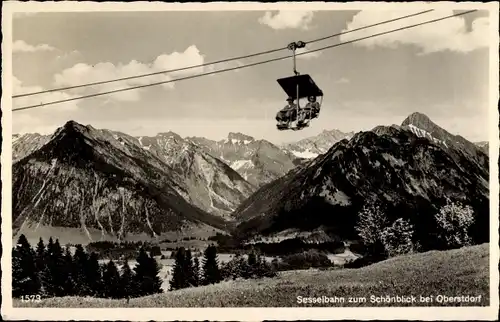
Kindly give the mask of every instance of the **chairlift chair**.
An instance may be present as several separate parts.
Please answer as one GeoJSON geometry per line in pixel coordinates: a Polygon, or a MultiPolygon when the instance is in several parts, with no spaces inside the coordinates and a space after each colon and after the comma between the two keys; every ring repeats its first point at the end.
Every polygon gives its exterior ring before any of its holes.
{"type": "Polygon", "coordinates": [[[309,126],[311,119],[318,116],[312,116],[312,112],[309,108],[306,113],[303,123],[298,121],[299,114],[301,110],[300,103],[300,98],[306,98],[311,96],[320,98],[319,104],[322,105],[323,97],[324,95],[322,91],[315,83],[311,76],[307,74],[301,75],[296,69],[296,64],[295,53],[296,49],[305,47],[305,43],[300,41],[298,42],[289,44],[287,48],[293,51],[294,76],[277,79],[277,81],[287,95],[295,99],[297,108],[296,113],[296,120],[290,120],[285,124],[278,124],[277,126],[278,130],[284,130],[288,129],[295,130],[300,130],[309,126]],[[295,125],[291,124],[295,122],[295,125]]]}

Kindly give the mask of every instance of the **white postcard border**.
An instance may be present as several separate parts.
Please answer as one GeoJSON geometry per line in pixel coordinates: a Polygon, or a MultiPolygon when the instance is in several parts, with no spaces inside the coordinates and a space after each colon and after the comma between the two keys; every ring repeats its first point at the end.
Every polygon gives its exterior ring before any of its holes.
{"type": "Polygon", "coordinates": [[[498,266],[499,261],[498,234],[499,185],[498,180],[499,136],[498,125],[499,115],[497,107],[499,97],[498,92],[499,43],[498,39],[499,7],[497,2],[482,3],[476,2],[354,2],[347,3],[305,2],[298,3],[288,2],[267,3],[249,2],[174,3],[150,2],[81,2],[65,1],[63,2],[3,2],[2,29],[3,38],[2,47],[2,153],[1,157],[2,201],[2,317],[6,320],[31,319],[44,320],[219,320],[256,321],[266,319],[294,320],[309,319],[358,319],[362,320],[381,319],[401,319],[434,320],[466,319],[489,320],[497,318],[499,277],[498,266]],[[490,11],[490,35],[491,39],[490,56],[490,116],[488,125],[490,129],[490,175],[490,290],[490,306],[482,308],[458,307],[429,308],[425,307],[393,308],[263,308],[114,308],[91,309],[13,308],[11,294],[11,217],[12,115],[12,49],[12,13],[20,13],[57,11],[61,12],[92,11],[156,11],[161,10],[178,11],[269,10],[352,10],[425,9],[431,7],[435,9],[452,8],[457,10],[478,9],[490,11]]]}

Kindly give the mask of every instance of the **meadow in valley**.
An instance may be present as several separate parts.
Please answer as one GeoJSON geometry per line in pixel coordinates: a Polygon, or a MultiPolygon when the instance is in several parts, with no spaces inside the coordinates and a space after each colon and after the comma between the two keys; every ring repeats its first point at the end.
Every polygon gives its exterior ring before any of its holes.
{"type": "Polygon", "coordinates": [[[316,269],[285,271],[278,273],[276,277],[271,278],[227,280],[217,284],[188,288],[126,300],[122,299],[99,299],[91,297],[74,297],[50,298],[37,302],[26,302],[16,299],[14,305],[18,307],[55,307],[60,308],[87,307],[91,308],[116,307],[289,307],[316,306],[483,306],[489,305],[489,244],[484,244],[445,251],[433,251],[417,254],[399,256],[363,268],[347,269],[334,268],[323,270],[316,269]],[[345,302],[329,303],[299,303],[298,298],[322,297],[343,298],[345,302]],[[399,303],[395,301],[384,303],[382,297],[387,296],[415,296],[417,303],[399,303]],[[433,302],[420,302],[420,296],[433,298],[433,302]],[[357,301],[349,303],[349,297],[357,301]],[[452,298],[469,296],[467,303],[467,298],[452,298]]]}

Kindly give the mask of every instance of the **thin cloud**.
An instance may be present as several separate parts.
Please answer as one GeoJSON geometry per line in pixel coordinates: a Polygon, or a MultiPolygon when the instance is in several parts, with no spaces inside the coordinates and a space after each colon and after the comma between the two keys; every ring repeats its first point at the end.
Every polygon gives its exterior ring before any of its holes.
{"type": "Polygon", "coordinates": [[[308,30],[312,21],[313,17],[313,11],[280,11],[274,14],[268,11],[262,17],[258,19],[259,23],[268,26],[273,29],[279,30],[286,29],[299,29],[308,30]]]}
{"type": "Polygon", "coordinates": [[[22,40],[18,40],[14,42],[12,47],[13,53],[22,52],[30,52],[30,53],[42,51],[53,51],[56,49],[55,48],[47,44],[33,45],[31,45],[22,40]]]}
{"type": "Polygon", "coordinates": [[[77,56],[81,56],[81,53],[79,51],[75,50],[73,50],[73,51],[56,56],[56,59],[59,60],[64,60],[72,58],[77,56]]]}
{"type": "MultiPolygon", "coordinates": [[[[44,107],[42,105],[38,108],[23,110],[12,113],[13,125],[13,133],[31,133],[50,134],[62,124],[74,115],[78,108],[78,101],[72,101],[44,107]]],[[[48,102],[73,98],[74,96],[70,94],[62,92],[51,92],[40,95],[22,97],[13,99],[13,109],[29,106],[37,105],[48,102]]],[[[12,85],[12,90],[14,95],[42,91],[45,89],[40,86],[26,86],[17,77],[13,76],[12,85]]]]}
{"type": "MultiPolygon", "coordinates": [[[[467,53],[480,48],[488,47],[489,43],[489,19],[485,17],[476,18],[472,23],[471,30],[467,30],[466,22],[463,17],[454,17],[436,22],[371,38],[353,43],[356,46],[362,46],[370,48],[378,46],[382,47],[395,48],[401,44],[418,46],[422,51],[421,54],[426,54],[448,50],[463,53],[467,53]]],[[[448,16],[453,14],[453,10],[437,10],[421,16],[409,18],[395,22],[370,28],[368,29],[341,35],[341,42],[348,41],[399,28],[423,22],[448,16]]],[[[392,19],[412,13],[413,12],[387,11],[361,11],[353,17],[352,21],[347,26],[346,31],[383,21],[392,19]]]]}
{"type": "MultiPolygon", "coordinates": [[[[120,64],[116,65],[109,62],[102,62],[94,65],[90,65],[83,63],[79,63],[65,70],[54,76],[54,85],[58,87],[71,86],[128,77],[145,74],[149,74],[166,70],[176,69],[204,63],[204,57],[194,44],[182,52],[175,52],[168,54],[159,55],[152,63],[147,64],[133,60],[126,64],[120,64]]],[[[82,94],[100,93],[135,86],[145,85],[158,82],[169,81],[176,78],[200,73],[207,70],[203,67],[199,67],[165,74],[161,74],[95,86],[73,89],[72,92],[82,94]]],[[[139,101],[141,93],[146,89],[136,89],[108,95],[110,98],[119,101],[139,101]]],[[[173,89],[176,83],[168,83],[161,85],[164,89],[173,89]]]]}
{"type": "MultiPolygon", "coordinates": [[[[29,106],[36,105],[54,101],[74,98],[76,96],[63,92],[56,91],[54,92],[50,92],[39,95],[21,97],[13,99],[13,109],[29,106]]],[[[18,77],[13,76],[12,85],[13,85],[12,90],[14,95],[24,94],[28,93],[39,92],[45,90],[42,86],[28,86],[24,85],[22,81],[17,78],[18,77]]],[[[76,102],[66,102],[59,104],[53,105],[58,111],[65,110],[76,110],[77,108],[76,102]]]]}

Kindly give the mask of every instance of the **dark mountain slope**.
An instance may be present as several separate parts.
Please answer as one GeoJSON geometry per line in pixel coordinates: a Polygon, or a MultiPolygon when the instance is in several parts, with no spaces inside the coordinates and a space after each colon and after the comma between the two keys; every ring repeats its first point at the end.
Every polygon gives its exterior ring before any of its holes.
{"type": "Polygon", "coordinates": [[[488,167],[483,167],[469,154],[451,147],[445,148],[400,127],[379,127],[373,131],[357,133],[350,141],[343,140],[334,145],[330,150],[304,166],[293,170],[287,175],[263,187],[238,208],[234,214],[243,222],[238,226],[237,235],[246,238],[261,235],[270,235],[290,229],[309,231],[318,227],[326,227],[329,233],[343,239],[353,239],[357,237],[354,227],[357,220],[357,214],[366,202],[372,200],[382,204],[388,217],[394,219],[401,217],[411,220],[424,247],[432,247],[433,241],[434,214],[447,197],[469,204],[474,208],[476,215],[476,223],[473,229],[473,234],[476,241],[488,240],[489,193],[488,188],[488,167]],[[450,148],[454,155],[450,155],[450,148]]]}
{"type": "Polygon", "coordinates": [[[219,228],[225,228],[225,221],[189,204],[179,193],[184,188],[178,184],[180,180],[174,171],[168,171],[162,162],[134,145],[126,145],[124,141],[109,140],[105,133],[70,121],[56,132],[50,141],[39,149],[13,165],[13,229],[18,229],[25,223],[30,224],[68,227],[93,228],[124,238],[128,233],[146,233],[152,235],[158,235],[166,231],[180,229],[187,225],[208,225],[219,228]]]}
{"type": "MultiPolygon", "coordinates": [[[[82,124],[81,128],[93,132],[92,136],[97,136],[125,154],[127,158],[138,158],[166,171],[175,179],[174,189],[187,201],[203,210],[215,215],[230,219],[229,215],[233,212],[236,207],[256,189],[225,163],[212,156],[203,149],[188,141],[183,139],[173,132],[161,133],[153,137],[140,136],[136,138],[121,132],[102,129],[95,129],[90,126],[84,127],[82,124]]],[[[52,135],[42,136],[38,134],[13,135],[13,161],[16,162],[40,148],[51,139],[52,135]]]]}

